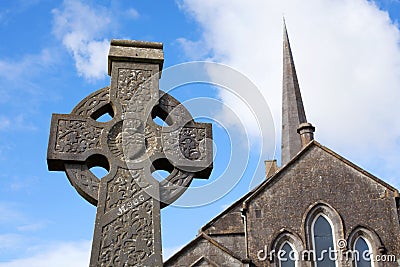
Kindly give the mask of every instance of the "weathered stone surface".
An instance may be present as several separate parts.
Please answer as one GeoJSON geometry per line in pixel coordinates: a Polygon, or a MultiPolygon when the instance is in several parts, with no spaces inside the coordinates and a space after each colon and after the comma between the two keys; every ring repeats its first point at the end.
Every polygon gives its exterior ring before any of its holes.
{"type": "MultiPolygon", "coordinates": [[[[313,144],[290,165],[281,171],[256,194],[247,203],[248,240],[250,257],[256,266],[265,266],[269,261],[258,261],[257,252],[265,246],[271,249],[274,241],[284,230],[298,236],[303,244],[304,248],[310,248],[310,240],[306,230],[305,219],[310,208],[319,203],[324,203],[331,206],[340,215],[343,225],[343,234],[342,238],[348,241],[350,234],[359,226],[373,230],[379,237],[388,254],[400,255],[400,228],[396,204],[394,195],[396,190],[358,168],[318,145],[313,144]],[[256,210],[260,211],[261,216],[257,215],[256,210]]],[[[384,266],[397,266],[397,263],[389,262],[384,266]]],[[[349,263],[342,263],[338,266],[353,266],[349,263]]],[[[311,264],[311,262],[305,262],[304,264],[311,264]]]]}
{"type": "MultiPolygon", "coordinates": [[[[203,255],[205,259],[211,259],[216,266],[225,266],[223,264],[226,259],[232,259],[230,264],[239,264],[236,266],[249,266],[246,257],[245,234],[243,222],[243,218],[241,216],[241,210],[242,202],[251,192],[236,202],[226,210],[204,226],[200,230],[198,237],[191,242],[175,255],[165,262],[164,266],[195,266],[201,257],[198,255],[203,255]],[[217,247],[218,251],[214,251],[217,247]]],[[[215,265],[209,264],[208,266],[213,266],[215,265]]]]}
{"type": "Polygon", "coordinates": [[[231,206],[229,209],[225,211],[214,219],[201,228],[201,231],[211,236],[217,235],[230,234],[243,234],[244,236],[244,231],[241,214],[241,202],[239,201],[231,206]]]}
{"type": "MultiPolygon", "coordinates": [[[[312,209],[320,204],[329,206],[336,212],[340,223],[333,222],[336,234],[348,243],[347,249],[352,249],[351,244],[358,229],[363,228],[368,230],[377,235],[375,239],[369,241],[374,244],[373,251],[376,255],[396,255],[398,260],[400,255],[400,239],[399,204],[398,191],[394,188],[356,166],[313,140],[299,155],[262,184],[244,196],[203,227],[199,236],[168,260],[164,266],[190,266],[198,259],[198,255],[203,255],[207,258],[212,257],[213,261],[217,263],[223,259],[231,257],[240,259],[241,266],[279,266],[275,257],[271,262],[268,258],[260,261],[256,253],[267,248],[267,252],[271,252],[278,239],[282,234],[289,233],[299,238],[300,244],[296,244],[304,250],[311,249],[311,234],[306,222],[312,209]],[[205,244],[217,244],[227,250],[221,250],[217,253],[209,249],[205,249],[204,243],[200,242],[201,237],[209,242],[205,244]]],[[[350,260],[337,263],[340,267],[354,266],[350,260]]],[[[299,266],[315,266],[311,260],[299,262],[299,266]]],[[[397,262],[388,262],[377,264],[377,266],[398,266],[397,262]]]]}
{"type": "Polygon", "coordinates": [[[179,267],[198,266],[233,267],[239,267],[243,266],[243,264],[239,257],[233,255],[231,251],[213,239],[205,234],[201,234],[183,249],[179,257],[172,257],[163,265],[166,267],[170,266],[179,267]]]}
{"type": "Polygon", "coordinates": [[[158,90],[158,81],[163,61],[162,44],[136,41],[112,40],[109,58],[109,71],[111,75],[111,86],[99,90],[90,95],[79,103],[70,114],[53,114],[47,159],[49,170],[65,171],[71,183],[82,197],[97,207],[97,212],[90,266],[162,266],[160,223],[160,208],[167,206],[179,197],[190,184],[193,178],[208,178],[212,168],[211,124],[194,122],[189,112],[175,98],[158,90]],[[109,174],[100,180],[89,169],[94,166],[100,166],[109,170],[109,174]],[[151,173],[156,170],[166,170],[170,172],[169,176],[160,182],[153,178],[151,173]],[[99,122],[95,119],[106,113],[112,114],[112,119],[107,122],[99,122]],[[169,126],[164,127],[157,125],[152,118],[156,116],[164,119],[169,126]]]}

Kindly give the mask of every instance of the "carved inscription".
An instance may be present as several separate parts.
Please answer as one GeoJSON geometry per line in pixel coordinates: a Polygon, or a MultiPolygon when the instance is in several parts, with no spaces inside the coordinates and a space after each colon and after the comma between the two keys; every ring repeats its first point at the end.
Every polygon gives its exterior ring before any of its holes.
{"type": "Polygon", "coordinates": [[[125,203],[129,206],[128,202],[132,200],[143,188],[147,188],[149,185],[143,178],[144,175],[142,170],[130,170],[119,168],[114,178],[108,183],[107,188],[106,208],[106,212],[113,208],[121,208],[125,203]]]}
{"type": "Polygon", "coordinates": [[[59,152],[72,153],[82,153],[89,149],[96,148],[100,146],[99,142],[99,138],[102,132],[102,128],[89,125],[84,121],[78,120],[61,120],[61,118],[58,122],[57,135],[56,140],[55,151],[59,152]]]}

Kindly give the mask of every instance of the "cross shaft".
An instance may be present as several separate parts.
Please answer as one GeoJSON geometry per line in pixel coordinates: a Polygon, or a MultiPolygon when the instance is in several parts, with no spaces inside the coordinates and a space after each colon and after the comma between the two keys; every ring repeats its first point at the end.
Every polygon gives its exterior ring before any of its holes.
{"type": "Polygon", "coordinates": [[[97,210],[90,266],[162,266],[160,223],[160,209],[168,205],[178,198],[190,184],[193,178],[208,178],[212,168],[211,124],[194,122],[190,114],[179,102],[169,95],[158,90],[158,83],[163,63],[162,44],[136,41],[112,40],[109,55],[109,73],[111,77],[111,86],[101,89],[90,95],[78,104],[70,114],[53,114],[47,159],[49,170],[65,171],[71,183],[86,200],[97,206],[97,210]],[[100,180],[89,171],[92,166],[101,166],[109,170],[109,174],[100,180]],[[171,173],[167,178],[159,182],[152,177],[152,171],[163,168],[171,173]],[[159,116],[167,122],[168,126],[164,127],[156,125],[153,121],[153,116],[159,116]],[[110,113],[113,117],[109,122],[99,122],[95,120],[104,113],[110,113]]]}

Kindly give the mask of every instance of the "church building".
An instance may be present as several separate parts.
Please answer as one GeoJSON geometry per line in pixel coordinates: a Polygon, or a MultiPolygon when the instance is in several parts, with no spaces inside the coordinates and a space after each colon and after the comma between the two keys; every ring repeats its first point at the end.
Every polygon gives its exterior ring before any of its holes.
{"type": "Polygon", "coordinates": [[[297,267],[302,266],[332,267],[353,266],[363,267],[400,266],[400,197],[397,189],[371,174],[314,140],[314,127],[307,121],[287,32],[285,25],[283,45],[283,86],[281,166],[277,166],[276,160],[266,161],[267,172],[265,180],[258,186],[246,194],[201,228],[197,237],[168,259],[163,266],[187,267],[202,266],[224,266],[228,267],[251,266],[297,267]]]}

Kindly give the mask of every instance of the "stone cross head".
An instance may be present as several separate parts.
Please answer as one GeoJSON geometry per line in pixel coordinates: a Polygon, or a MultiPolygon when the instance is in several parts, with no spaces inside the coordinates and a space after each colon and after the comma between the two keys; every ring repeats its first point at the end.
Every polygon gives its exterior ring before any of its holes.
{"type": "Polygon", "coordinates": [[[53,114],[52,118],[47,158],[48,168],[52,171],[65,171],[69,180],[80,195],[92,204],[97,206],[97,210],[91,256],[90,266],[162,266],[162,255],[160,225],[160,209],[175,201],[188,187],[194,178],[208,178],[212,169],[212,133],[211,124],[195,122],[186,108],[170,95],[159,90],[159,81],[164,60],[162,43],[121,40],[112,40],[108,60],[108,71],[111,76],[111,86],[98,90],[84,99],[72,110],[71,114],[53,114]],[[100,180],[89,169],[95,166],[100,166],[108,170],[108,174],[100,180]],[[161,182],[153,178],[152,173],[157,170],[167,170],[170,174],[161,182]],[[113,118],[105,123],[96,120],[101,116],[108,113],[113,118]],[[168,126],[160,126],[152,120],[157,116],[164,120],[168,126]]]}

